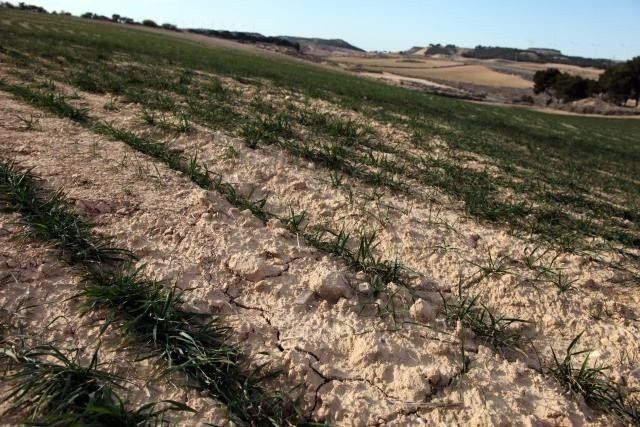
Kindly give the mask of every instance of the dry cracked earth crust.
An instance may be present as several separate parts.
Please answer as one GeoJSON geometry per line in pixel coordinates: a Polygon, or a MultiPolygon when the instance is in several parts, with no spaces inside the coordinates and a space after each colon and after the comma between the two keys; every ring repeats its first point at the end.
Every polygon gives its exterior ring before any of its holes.
{"type": "MultiPolygon", "coordinates": [[[[131,342],[123,338],[114,327],[102,331],[102,326],[110,317],[108,312],[98,311],[82,316],[82,300],[76,298],[81,277],[71,268],[60,262],[57,251],[18,237],[27,231],[21,226],[17,215],[0,214],[0,321],[4,328],[2,338],[8,338],[12,344],[30,347],[53,344],[83,365],[88,365],[94,353],[98,350],[100,369],[126,379],[124,393],[120,393],[133,409],[150,402],[159,402],[163,400],[188,401],[193,408],[200,411],[197,416],[187,419],[181,416],[176,417],[177,422],[183,420],[191,424],[194,420],[219,423],[228,419],[222,406],[200,396],[194,391],[188,391],[168,381],[148,381],[159,375],[150,361],[136,361],[132,354],[124,350],[131,342]]],[[[18,425],[25,415],[13,410],[10,401],[0,403],[0,411],[3,415],[2,422],[11,425],[18,425]]],[[[14,384],[4,381],[0,386],[0,395],[5,396],[14,384]]]]}
{"type": "MultiPolygon", "coordinates": [[[[433,221],[434,208],[423,201],[388,193],[374,202],[348,203],[344,189],[331,187],[329,174],[313,165],[291,159],[275,147],[248,150],[233,136],[201,128],[169,142],[187,152],[197,153],[209,168],[257,195],[270,194],[270,208],[284,212],[290,207],[307,210],[309,222],[345,225],[348,229],[376,229],[382,242],[378,250],[388,259],[396,258],[425,275],[424,285],[432,289],[434,297],[413,307],[409,314],[426,325],[405,325],[400,332],[388,332],[380,319],[360,314],[359,278],[339,260],[312,249],[273,221],[264,224],[247,211],[239,212],[216,193],[204,191],[176,173],[119,143],[102,138],[68,121],[52,117],[17,102],[2,93],[0,146],[5,158],[14,158],[20,166],[29,167],[52,188],[63,187],[82,215],[98,224],[98,231],[115,236],[118,244],[137,253],[145,273],[185,289],[188,308],[206,313],[223,315],[239,344],[256,364],[265,362],[284,371],[279,386],[292,387],[302,383],[304,408],[315,419],[343,425],[388,424],[529,424],[536,425],[605,424],[609,421],[592,413],[583,403],[565,395],[556,385],[530,368],[534,362],[527,357],[509,361],[470,338],[466,342],[472,357],[471,370],[451,385],[451,380],[460,370],[459,336],[469,331],[442,328],[439,292],[452,292],[461,277],[473,275],[490,248],[492,255],[519,258],[530,245],[507,234],[504,230],[471,221],[454,208],[438,207],[438,221],[433,221]],[[17,115],[40,116],[40,130],[22,133],[17,115]],[[229,145],[241,154],[231,160],[221,160],[229,145]],[[384,210],[385,222],[368,213],[391,205],[397,208],[384,210]],[[433,225],[439,221],[454,224],[456,228],[433,225]]],[[[513,273],[480,281],[476,286],[484,301],[506,315],[531,320],[531,338],[538,349],[562,349],[585,328],[584,347],[597,349],[593,357],[613,365],[612,375],[637,388],[637,322],[638,290],[617,286],[615,273],[574,256],[562,255],[560,260],[566,272],[577,279],[577,292],[559,296],[554,289],[515,286],[528,273],[519,265],[513,273]]],[[[123,105],[117,114],[102,109],[108,98],[83,93],[84,102],[95,116],[118,118],[118,124],[143,132],[136,105],[123,105]]],[[[201,403],[199,418],[214,421],[217,405],[201,403]]],[[[372,190],[351,181],[356,193],[366,194],[372,190]]],[[[61,291],[46,282],[42,285],[57,298],[61,291]]],[[[48,317],[44,316],[30,326],[36,330],[48,317]]],[[[191,399],[181,401],[197,407],[191,399]]]]}

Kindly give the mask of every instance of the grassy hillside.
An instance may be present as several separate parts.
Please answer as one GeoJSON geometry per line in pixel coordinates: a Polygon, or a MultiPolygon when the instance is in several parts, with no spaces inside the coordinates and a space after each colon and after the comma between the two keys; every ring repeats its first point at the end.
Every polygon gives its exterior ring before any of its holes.
{"type": "Polygon", "coordinates": [[[309,422],[344,424],[576,424],[639,423],[640,379],[637,374],[640,307],[640,120],[553,115],[522,109],[475,104],[390,86],[274,54],[221,47],[211,41],[77,19],[0,9],[0,243],[0,362],[8,374],[0,386],[0,394],[22,391],[0,406],[14,422],[68,419],[107,426],[104,416],[141,420],[137,425],[150,425],[169,411],[186,424],[299,425],[309,422]],[[55,372],[78,386],[74,394],[50,373],[55,372]],[[95,354],[66,359],[77,347],[95,354]],[[49,342],[46,352],[26,344],[49,342]],[[597,349],[590,360],[582,349],[597,349]]]}
{"type": "MultiPolygon", "coordinates": [[[[536,233],[571,248],[576,238],[601,237],[607,242],[631,246],[640,245],[640,187],[637,181],[640,171],[639,121],[557,116],[519,109],[472,104],[401,89],[298,63],[208,47],[163,36],[72,19],[34,15],[29,18],[33,25],[27,29],[13,21],[0,36],[0,43],[7,53],[18,52],[48,60],[59,66],[81,68],[98,64],[107,68],[113,59],[124,58],[145,62],[149,65],[168,65],[238,77],[267,79],[279,86],[333,101],[374,118],[405,126],[418,147],[425,137],[438,137],[447,142],[458,162],[426,164],[420,178],[465,201],[468,212],[482,219],[509,223],[515,230],[536,233]],[[464,157],[470,153],[485,156],[501,173],[496,174],[465,168],[464,157]],[[515,194],[514,198],[501,197],[506,190],[515,194]],[[624,227],[620,221],[631,221],[630,225],[624,227]]],[[[16,12],[3,12],[3,19],[24,16],[16,12]]]]}

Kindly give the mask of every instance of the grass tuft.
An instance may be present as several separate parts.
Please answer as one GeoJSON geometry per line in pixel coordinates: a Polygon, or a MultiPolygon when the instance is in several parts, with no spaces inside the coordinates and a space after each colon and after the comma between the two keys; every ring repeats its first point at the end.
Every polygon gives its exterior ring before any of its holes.
{"type": "Polygon", "coordinates": [[[11,410],[19,413],[28,412],[29,422],[36,425],[61,426],[73,425],[94,426],[151,426],[168,424],[164,417],[168,411],[193,411],[185,405],[171,401],[164,401],[161,408],[158,403],[146,404],[133,411],[127,409],[115,390],[121,388],[122,379],[114,375],[99,369],[98,350],[94,353],[89,364],[85,366],[79,364],[77,360],[68,358],[58,349],[52,346],[41,346],[25,351],[19,351],[13,348],[0,348],[0,360],[7,366],[3,380],[12,384],[4,401],[12,401],[11,410]]]}
{"type": "Polygon", "coordinates": [[[68,104],[63,95],[52,92],[41,92],[35,91],[25,86],[11,85],[0,79],[0,89],[10,93],[19,98],[37,107],[45,109],[59,116],[68,118],[79,123],[85,123],[89,120],[86,110],[76,108],[68,104]]]}
{"type": "Polygon", "coordinates": [[[167,291],[160,283],[143,278],[138,270],[108,271],[101,270],[90,273],[85,279],[81,294],[86,302],[85,310],[89,311],[98,308],[108,308],[121,314],[124,330],[137,338],[136,351],[140,360],[148,359],[163,360],[161,370],[163,376],[182,371],[195,385],[208,392],[210,396],[226,404],[233,417],[240,421],[260,425],[270,424],[285,425],[299,416],[283,395],[269,392],[260,385],[264,377],[258,372],[247,375],[241,369],[242,355],[238,348],[228,344],[228,329],[218,326],[217,318],[204,323],[203,316],[183,311],[180,307],[182,303],[181,294],[174,288],[167,291]]]}
{"type": "Polygon", "coordinates": [[[0,161],[0,204],[6,211],[19,213],[30,227],[28,234],[35,238],[41,239],[54,244],[71,263],[79,263],[86,266],[104,263],[127,261],[132,258],[132,254],[128,251],[117,248],[112,245],[111,239],[93,235],[91,231],[91,225],[80,218],[67,208],[67,203],[63,192],[59,190],[51,194],[47,194],[39,189],[29,172],[19,172],[14,163],[0,161]]]}
{"type": "Polygon", "coordinates": [[[109,239],[96,239],[91,232],[91,226],[83,221],[67,208],[63,193],[59,191],[49,196],[37,189],[29,172],[18,172],[13,163],[0,163],[0,200],[9,210],[22,214],[33,236],[53,243],[67,255],[71,264],[83,267],[86,277],[80,296],[85,300],[85,312],[99,308],[112,309],[121,321],[123,330],[135,337],[140,345],[135,347],[140,359],[153,359],[163,362],[162,375],[169,375],[175,372],[182,372],[199,388],[227,405],[232,417],[243,423],[259,425],[288,425],[302,420],[295,405],[282,394],[270,392],[260,385],[269,375],[259,370],[246,374],[242,366],[243,356],[237,347],[227,344],[228,334],[216,318],[206,322],[202,315],[187,312],[181,309],[182,301],[181,295],[176,289],[166,290],[160,283],[143,278],[139,270],[131,270],[125,261],[130,260],[129,252],[109,246],[109,239]]]}
{"type": "Polygon", "coordinates": [[[456,300],[443,298],[445,317],[448,324],[455,324],[459,321],[473,332],[476,337],[488,344],[496,350],[501,352],[521,349],[523,341],[523,336],[520,330],[517,326],[528,322],[522,319],[503,317],[495,314],[487,307],[479,302],[479,297],[467,297],[463,296],[456,300]]]}
{"type": "Polygon", "coordinates": [[[612,383],[605,374],[607,367],[601,366],[589,366],[589,359],[590,350],[576,350],[578,343],[584,333],[584,331],[574,338],[566,350],[564,357],[561,360],[552,348],[553,366],[547,369],[547,374],[554,378],[570,393],[582,396],[589,406],[615,416],[624,422],[636,425],[640,424],[640,407],[630,401],[627,394],[618,386],[612,383]],[[584,357],[581,363],[575,364],[575,358],[584,357]]]}

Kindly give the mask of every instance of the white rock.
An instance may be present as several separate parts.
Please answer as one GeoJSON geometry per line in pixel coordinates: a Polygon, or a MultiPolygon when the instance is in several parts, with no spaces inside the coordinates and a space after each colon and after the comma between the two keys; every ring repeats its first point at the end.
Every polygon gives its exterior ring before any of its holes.
{"type": "Polygon", "coordinates": [[[264,225],[264,223],[252,213],[249,209],[245,209],[238,214],[238,220],[243,226],[255,228],[262,228],[264,225]]]}
{"type": "Polygon", "coordinates": [[[415,320],[419,322],[425,323],[429,323],[435,321],[438,313],[438,308],[422,299],[418,299],[410,308],[409,312],[411,317],[415,320]]]}
{"type": "Polygon", "coordinates": [[[295,303],[296,305],[305,306],[309,305],[313,300],[314,296],[314,292],[308,291],[302,294],[298,297],[296,298],[295,303]]]}
{"type": "Polygon", "coordinates": [[[309,281],[311,290],[312,290],[320,297],[331,303],[336,303],[341,297],[348,298],[353,296],[353,291],[349,285],[345,275],[331,270],[325,267],[320,267],[311,274],[309,281]]]}
{"type": "Polygon", "coordinates": [[[231,256],[227,261],[227,265],[231,270],[250,281],[257,282],[268,277],[273,277],[279,275],[284,271],[284,267],[280,265],[269,264],[263,257],[256,257],[249,253],[238,253],[231,256]]]}
{"type": "Polygon", "coordinates": [[[358,290],[359,292],[364,294],[368,294],[372,292],[372,287],[370,283],[367,282],[363,282],[358,285],[358,290]]]}

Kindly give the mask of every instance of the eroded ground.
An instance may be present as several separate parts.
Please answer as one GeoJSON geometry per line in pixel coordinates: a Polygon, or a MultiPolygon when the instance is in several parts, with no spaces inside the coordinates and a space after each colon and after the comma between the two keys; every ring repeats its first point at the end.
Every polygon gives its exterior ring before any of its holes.
{"type": "MultiPolygon", "coordinates": [[[[138,254],[137,264],[148,276],[184,290],[185,308],[211,316],[219,315],[251,363],[283,371],[269,386],[293,392],[308,418],[340,425],[454,425],[609,425],[612,420],[542,372],[553,366],[551,348],[561,357],[574,338],[582,333],[579,349],[593,349],[589,359],[594,366],[608,366],[607,378],[636,398],[640,387],[638,311],[640,292],[633,284],[638,271],[637,250],[631,243],[638,226],[628,219],[602,219],[599,230],[626,230],[592,240],[580,235],[578,248],[597,246],[597,251],[570,251],[521,231],[517,220],[508,225],[477,218],[439,181],[416,172],[418,163],[446,168],[461,167],[468,177],[480,172],[503,184],[491,197],[508,207],[529,195],[514,190],[527,179],[509,175],[500,163],[485,155],[459,149],[438,135],[419,135],[401,124],[260,80],[236,79],[208,72],[185,73],[169,66],[152,71],[175,82],[175,90],[136,83],[138,92],[102,87],[96,71],[51,63],[33,56],[38,65],[50,65],[44,77],[3,57],[2,76],[7,83],[55,92],[76,108],[85,109],[92,118],[167,145],[231,185],[244,198],[258,203],[250,209],[238,209],[220,192],[202,188],[167,165],[76,122],[33,107],[5,92],[0,92],[0,156],[31,170],[50,189],[63,188],[79,214],[96,224],[96,231],[114,237],[117,244],[138,254]],[[371,238],[367,260],[397,262],[406,274],[396,276],[398,283],[374,277],[335,249],[309,238],[327,229],[345,236],[355,254],[371,238]],[[473,302],[478,310],[496,317],[477,328],[451,315],[454,301],[473,302]],[[300,219],[298,232],[277,218],[300,219]]],[[[92,317],[78,318],[79,302],[67,298],[73,294],[79,277],[44,247],[21,247],[13,240],[19,231],[7,215],[0,226],[3,318],[24,319],[25,330],[69,347],[84,347],[89,354],[98,332],[92,317]]],[[[104,359],[109,368],[144,386],[131,385],[131,405],[169,397],[197,409],[196,415],[180,415],[182,423],[225,423],[224,408],[188,388],[180,377],[148,383],[150,366],[121,357],[117,330],[102,338],[104,359]]],[[[627,193],[593,196],[594,213],[603,199],[622,211],[627,193]]],[[[145,70],[144,65],[124,60],[106,65],[107,73],[145,70]]],[[[574,219],[591,213],[577,210],[568,212],[574,219]]],[[[540,209],[548,209],[548,199],[534,201],[540,209]]],[[[442,129],[456,132],[443,122],[442,129]]]]}

